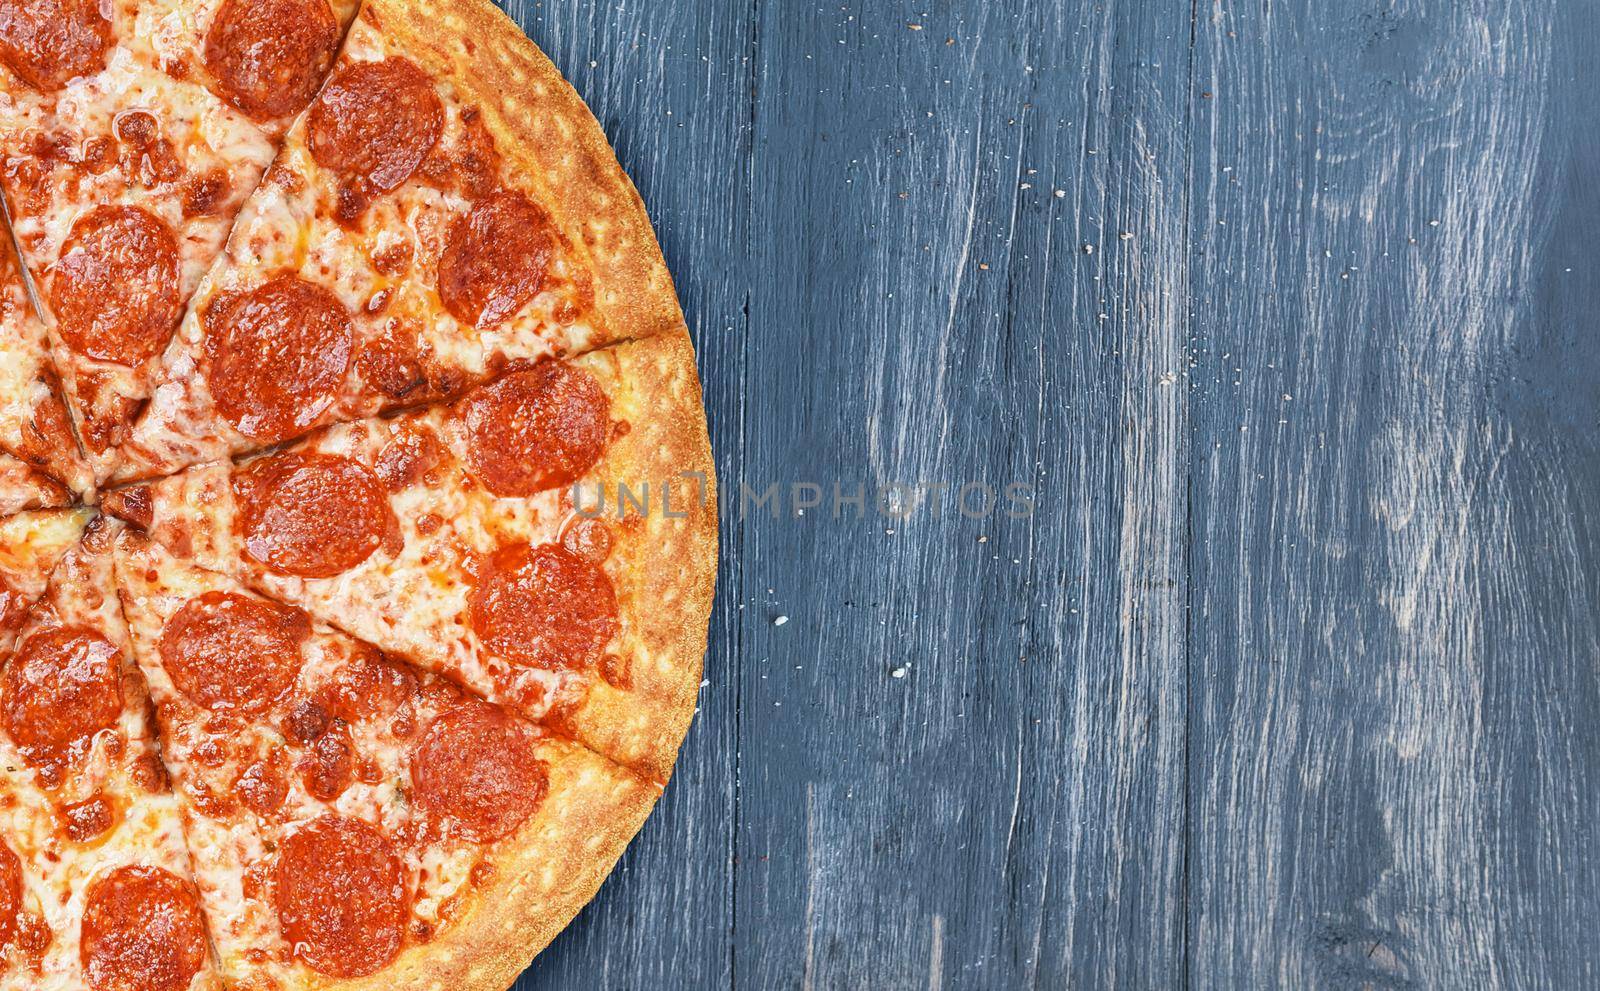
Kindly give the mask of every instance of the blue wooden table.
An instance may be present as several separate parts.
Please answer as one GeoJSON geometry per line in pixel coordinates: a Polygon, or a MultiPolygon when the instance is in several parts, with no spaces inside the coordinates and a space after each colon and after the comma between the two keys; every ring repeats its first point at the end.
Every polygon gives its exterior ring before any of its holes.
{"type": "Polygon", "coordinates": [[[724,490],[724,557],[701,710],[663,804],[596,899],[518,989],[1600,988],[1600,432],[1600,9],[1581,0],[929,0],[921,5],[869,0],[513,0],[507,5],[593,106],[652,211],[696,341],[724,490]]]}

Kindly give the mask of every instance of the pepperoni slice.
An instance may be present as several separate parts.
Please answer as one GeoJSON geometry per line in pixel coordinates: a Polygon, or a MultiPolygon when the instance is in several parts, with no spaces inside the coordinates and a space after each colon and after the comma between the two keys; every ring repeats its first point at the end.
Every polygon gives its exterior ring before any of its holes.
{"type": "Polygon", "coordinates": [[[377,62],[355,62],[338,70],[312,105],[308,120],[309,148],[314,159],[323,167],[349,175],[378,192],[388,192],[400,186],[415,172],[438,141],[444,125],[443,108],[431,80],[413,62],[396,57],[377,62]]]}
{"type": "Polygon", "coordinates": [[[7,665],[0,683],[0,717],[8,734],[24,749],[57,752],[115,724],[123,709],[121,654],[114,645],[91,629],[60,627],[35,633],[27,638],[7,665]]]}
{"type": "Polygon", "coordinates": [[[161,352],[183,313],[179,279],[179,250],[173,233],[164,222],[139,207],[106,205],[93,209],[75,222],[53,273],[50,296],[65,344],[75,352],[98,359],[132,366],[161,352]]]}
{"type": "Polygon", "coordinates": [[[319,736],[299,766],[304,784],[309,794],[325,802],[334,802],[353,782],[356,756],[347,725],[341,721],[319,736]]]}
{"type": "Polygon", "coordinates": [[[217,713],[249,718],[262,715],[287,692],[296,679],[302,661],[301,643],[309,634],[309,619],[299,610],[228,592],[210,591],[188,601],[167,623],[158,645],[162,664],[180,692],[196,704],[217,713]]]}
{"type": "Polygon", "coordinates": [[[210,360],[208,382],[219,413],[239,432],[259,441],[276,442],[305,431],[333,402],[351,363],[353,331],[349,314],[335,296],[325,288],[291,275],[285,274],[241,295],[220,299],[205,312],[206,345],[210,360]]]}
{"type": "Polygon", "coordinates": [[[561,534],[561,545],[577,556],[598,564],[603,562],[610,554],[613,544],[612,535],[605,525],[596,518],[580,518],[573,521],[561,534]]]}
{"type": "Polygon", "coordinates": [[[20,861],[7,844],[0,840],[0,947],[10,944],[16,933],[22,898],[22,875],[20,861]]]}
{"type": "Polygon", "coordinates": [[[375,718],[396,711],[417,693],[419,686],[415,674],[403,666],[389,660],[374,648],[360,644],[318,694],[321,706],[337,717],[352,723],[375,718]]]}
{"type": "Polygon", "coordinates": [[[234,787],[244,805],[259,816],[266,817],[274,815],[282,806],[287,797],[288,784],[276,760],[257,760],[244,769],[234,783],[234,787]]]}
{"type": "Polygon", "coordinates": [[[526,496],[548,489],[567,486],[584,476],[598,461],[605,444],[609,414],[609,399],[589,372],[563,362],[546,362],[524,371],[514,373],[473,393],[462,405],[467,431],[467,460],[474,475],[496,496],[526,496]]]}
{"type": "Polygon", "coordinates": [[[452,225],[439,265],[439,292],[446,309],[460,321],[478,327],[493,326],[511,317],[542,289],[554,249],[553,224],[546,213],[519,193],[502,191],[478,202],[452,225]]]}
{"type": "Polygon", "coordinates": [[[70,79],[98,72],[104,68],[108,51],[112,43],[112,25],[100,0],[0,0],[0,61],[28,85],[42,91],[55,91],[70,79]]]}
{"type": "Polygon", "coordinates": [[[548,791],[548,766],[536,758],[532,728],[497,708],[480,704],[468,706],[435,718],[410,760],[414,798],[425,811],[470,840],[482,843],[496,841],[511,834],[534,813],[548,791]]]}
{"type": "Polygon", "coordinates": [[[234,492],[240,506],[239,523],[247,556],[275,571],[302,577],[333,577],[362,563],[383,543],[385,536],[397,527],[384,486],[372,469],[343,456],[310,453],[277,455],[257,461],[234,477],[234,492]]]}
{"type": "Polygon", "coordinates": [[[391,492],[399,492],[419,482],[428,480],[428,475],[444,460],[446,452],[437,437],[430,431],[419,426],[411,426],[398,429],[379,453],[375,463],[375,471],[391,492]]]}
{"type": "Polygon", "coordinates": [[[401,862],[391,841],[374,827],[360,820],[331,815],[316,820],[290,835],[281,845],[275,871],[275,899],[282,932],[297,959],[323,974],[343,979],[373,974],[392,960],[400,949],[408,907],[401,862]]]}
{"type": "Polygon", "coordinates": [[[547,669],[591,667],[619,628],[615,596],[609,579],[600,568],[553,543],[532,547],[524,542],[501,547],[487,562],[469,596],[470,617],[475,632],[491,652],[514,663],[547,669]]]}
{"type": "Polygon", "coordinates": [[[97,795],[87,800],[67,805],[61,809],[61,816],[64,821],[67,835],[75,842],[84,843],[102,835],[111,829],[116,819],[116,809],[105,797],[97,795]]]}
{"type": "Polygon", "coordinates": [[[192,884],[159,867],[123,866],[94,882],[89,890],[81,924],[80,957],[88,985],[94,991],[184,991],[205,960],[206,931],[197,893],[192,884]]]}
{"type": "Polygon", "coordinates": [[[224,98],[251,117],[261,120],[283,117],[298,112],[310,102],[333,61],[339,43],[339,26],[326,0],[224,0],[206,36],[204,60],[224,98]]]}

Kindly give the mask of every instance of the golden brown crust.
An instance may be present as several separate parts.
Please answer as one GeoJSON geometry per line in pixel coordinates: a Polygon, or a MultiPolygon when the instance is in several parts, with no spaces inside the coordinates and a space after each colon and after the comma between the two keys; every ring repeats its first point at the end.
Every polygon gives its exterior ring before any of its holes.
{"type": "Polygon", "coordinates": [[[590,347],[672,331],[684,323],[672,283],[643,203],[591,111],[550,61],[503,12],[487,0],[368,0],[360,14],[437,76],[458,88],[462,101],[479,107],[506,165],[508,180],[526,185],[533,198],[551,212],[569,242],[585,253],[595,281],[595,298],[606,327],[590,347]]]}
{"type": "Polygon", "coordinates": [[[622,622],[620,653],[626,665],[623,689],[599,680],[570,718],[574,735],[596,750],[657,780],[666,781],[696,706],[714,590],[717,550],[717,516],[715,478],[692,346],[683,330],[589,354],[578,361],[604,382],[611,397],[611,419],[627,423],[627,432],[614,442],[595,473],[595,481],[578,487],[580,510],[599,513],[615,541],[606,568],[616,590],[622,622]]]}
{"type": "Polygon", "coordinates": [[[432,942],[405,949],[395,963],[369,978],[327,985],[346,991],[406,991],[433,987],[453,991],[498,991],[507,987],[592,898],[655,804],[659,789],[574,744],[552,738],[541,743],[540,756],[550,765],[550,796],[516,835],[495,845],[489,852],[495,875],[432,942]]]}

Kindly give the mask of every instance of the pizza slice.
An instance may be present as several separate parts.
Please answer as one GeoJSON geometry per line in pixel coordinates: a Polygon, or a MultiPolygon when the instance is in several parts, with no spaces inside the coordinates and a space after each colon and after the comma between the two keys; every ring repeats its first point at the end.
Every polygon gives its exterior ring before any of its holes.
{"type": "Polygon", "coordinates": [[[261,186],[242,210],[224,256],[207,276],[163,358],[157,387],[133,431],[119,479],[140,478],[282,442],[324,425],[458,394],[515,362],[568,354],[679,327],[682,317],[643,206],[586,106],[545,58],[489,0],[368,0],[356,18],[325,89],[295,124],[261,186]]]}
{"type": "Polygon", "coordinates": [[[0,176],[19,243],[51,315],[53,353],[94,467],[107,472],[115,446],[148,392],[148,379],[200,278],[221,249],[238,207],[257,184],[291,118],[309,102],[334,58],[355,0],[0,0],[0,176]]]}
{"type": "Polygon", "coordinates": [[[184,803],[196,873],[225,975],[237,987],[383,989],[505,986],[592,895],[658,796],[652,784],[495,706],[315,622],[298,609],[261,598],[228,577],[187,566],[155,543],[128,534],[119,547],[118,568],[136,652],[155,699],[166,761],[184,803]]]}
{"type": "Polygon", "coordinates": [[[123,991],[134,988],[191,991],[219,988],[198,890],[194,883],[179,813],[153,739],[144,684],[133,662],[114,580],[111,544],[119,524],[99,518],[59,563],[42,598],[30,609],[14,643],[7,646],[0,676],[0,938],[0,987],[38,991],[123,991]]]}
{"type": "Polygon", "coordinates": [[[34,310],[8,232],[0,231],[0,454],[0,514],[65,502],[69,492],[83,495],[94,483],[80,452],[48,353],[47,329],[34,310]]]}
{"type": "Polygon", "coordinates": [[[205,568],[231,573],[272,597],[472,688],[657,779],[665,779],[694,709],[710,601],[716,538],[710,461],[691,346],[682,332],[598,350],[577,359],[539,363],[472,391],[457,404],[331,427],[281,451],[234,465],[223,461],[106,494],[103,506],[205,568]]]}

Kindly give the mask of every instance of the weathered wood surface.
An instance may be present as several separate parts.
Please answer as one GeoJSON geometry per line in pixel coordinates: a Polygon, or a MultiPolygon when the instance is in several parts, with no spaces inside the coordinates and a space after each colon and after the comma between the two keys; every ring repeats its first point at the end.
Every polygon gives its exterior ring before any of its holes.
{"type": "Polygon", "coordinates": [[[1600,648],[1600,367],[1591,333],[1600,304],[1600,11],[1585,1],[1080,0],[869,2],[508,0],[507,6],[589,99],[652,210],[699,349],[724,495],[724,562],[701,712],[665,801],[599,896],[517,988],[1582,988],[1600,986],[1600,828],[1597,652],[1600,648]],[[962,485],[1032,485],[1034,513],[968,518],[953,502],[962,485]],[[919,482],[949,485],[937,518],[928,492],[904,520],[878,516],[874,493],[919,482]],[[868,493],[866,517],[832,513],[834,484],[868,493]],[[794,483],[819,485],[823,503],[795,516],[794,483]],[[739,499],[779,485],[781,517],[739,499]]]}
{"type": "Polygon", "coordinates": [[[1335,4],[1278,0],[1262,10],[1223,10],[1197,23],[1196,86],[1213,94],[1194,106],[1192,488],[1190,692],[1189,957],[1196,987],[1575,988],[1600,986],[1600,944],[1581,931],[1600,911],[1597,682],[1600,474],[1596,456],[1597,169],[1597,8],[1580,2],[1335,4]]]}

